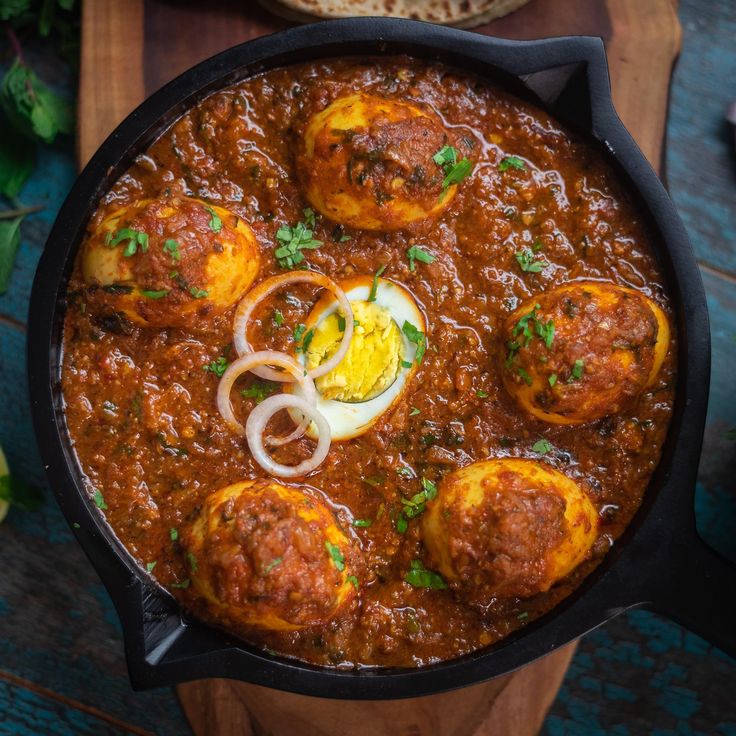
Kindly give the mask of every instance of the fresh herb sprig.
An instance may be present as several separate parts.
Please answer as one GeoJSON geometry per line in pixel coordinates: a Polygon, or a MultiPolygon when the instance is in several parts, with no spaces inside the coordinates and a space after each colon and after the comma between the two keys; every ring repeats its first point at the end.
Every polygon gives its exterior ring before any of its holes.
{"type": "Polygon", "coordinates": [[[452,146],[446,145],[433,155],[433,161],[442,169],[445,174],[440,195],[440,200],[442,200],[451,186],[461,183],[467,177],[471,174],[474,167],[474,163],[466,158],[459,159],[459,153],[457,149],[452,146]]]}
{"type": "Polygon", "coordinates": [[[276,239],[279,244],[274,253],[279,265],[285,269],[293,269],[305,260],[302,250],[313,250],[322,245],[323,241],[314,238],[315,215],[313,211],[307,208],[303,210],[304,220],[293,227],[285,226],[280,227],[276,233],[276,239]]]}

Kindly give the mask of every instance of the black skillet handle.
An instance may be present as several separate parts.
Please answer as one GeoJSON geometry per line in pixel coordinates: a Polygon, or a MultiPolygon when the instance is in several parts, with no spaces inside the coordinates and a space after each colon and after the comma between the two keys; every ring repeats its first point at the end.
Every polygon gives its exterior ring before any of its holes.
{"type": "Polygon", "coordinates": [[[661,574],[651,588],[652,594],[648,607],[682,625],[736,659],[736,566],[708,546],[694,530],[684,539],[672,539],[669,546],[667,565],[658,566],[661,574]]]}

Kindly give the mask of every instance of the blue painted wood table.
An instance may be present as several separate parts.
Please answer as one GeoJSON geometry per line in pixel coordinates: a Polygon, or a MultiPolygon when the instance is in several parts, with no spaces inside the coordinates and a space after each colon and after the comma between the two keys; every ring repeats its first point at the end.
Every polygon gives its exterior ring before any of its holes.
{"type": "MultiPolygon", "coordinates": [[[[109,598],[73,538],[50,496],[39,512],[11,511],[0,531],[0,734],[159,734],[163,736],[191,733],[171,689],[134,694],[127,681],[120,630],[109,598]]],[[[705,539],[731,560],[736,560],[736,371],[736,150],[722,112],[736,93],[736,6],[732,0],[682,0],[679,11],[683,27],[683,50],[673,82],[666,163],[670,189],[688,228],[700,262],[711,311],[713,366],[710,409],[696,502],[698,526],[705,539]]],[[[584,638],[543,730],[546,735],[701,735],[736,736],[735,662],[673,623],[644,612],[630,612],[584,638]]],[[[73,143],[69,138],[40,153],[39,166],[22,193],[23,202],[44,204],[44,209],[24,222],[21,248],[8,293],[0,299],[0,440],[14,472],[30,484],[46,485],[32,434],[25,383],[25,320],[34,269],[54,216],[75,175],[73,143]]],[[[29,56],[41,75],[59,90],[72,97],[72,78],[48,51],[30,48],[29,56]]]]}

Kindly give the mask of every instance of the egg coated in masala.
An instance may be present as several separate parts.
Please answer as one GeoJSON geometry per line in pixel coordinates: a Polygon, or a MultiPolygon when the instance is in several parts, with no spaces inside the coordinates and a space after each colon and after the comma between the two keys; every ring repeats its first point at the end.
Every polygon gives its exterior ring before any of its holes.
{"type": "Polygon", "coordinates": [[[667,354],[670,338],[669,322],[663,310],[649,297],[632,289],[605,282],[581,281],[568,284],[528,299],[506,319],[502,329],[502,374],[504,385],[524,410],[535,417],[554,424],[581,424],[624,411],[633,405],[644,390],[654,382],[667,354]]]}
{"type": "Polygon", "coordinates": [[[325,216],[343,225],[370,230],[393,231],[438,215],[449,205],[455,195],[457,184],[443,190],[444,172],[432,157],[449,142],[449,134],[439,116],[429,108],[409,103],[361,93],[353,93],[339,98],[309,119],[301,140],[298,168],[303,179],[307,198],[313,207],[325,216]]]}
{"type": "Polygon", "coordinates": [[[102,314],[118,313],[137,325],[156,327],[189,326],[193,320],[224,312],[240,299],[253,282],[260,265],[259,245],[249,225],[227,209],[195,199],[182,197],[163,198],[143,199],[116,210],[97,225],[85,242],[81,262],[82,275],[89,288],[91,309],[102,314]]]}
{"type": "Polygon", "coordinates": [[[437,497],[428,503],[422,521],[423,541],[430,554],[430,562],[447,580],[457,584],[464,599],[473,605],[485,606],[495,598],[526,598],[547,590],[586,559],[597,536],[598,516],[595,508],[583,490],[576,482],[549,466],[534,460],[514,458],[504,458],[477,462],[446,475],[439,486],[437,497]]]}
{"type": "MultiPolygon", "coordinates": [[[[409,291],[397,283],[381,278],[371,276],[360,276],[340,282],[353,309],[354,333],[345,358],[331,371],[315,380],[318,396],[316,406],[330,424],[333,440],[347,440],[364,433],[401,398],[417,369],[423,351],[426,332],[425,319],[409,291]]],[[[310,370],[325,362],[336,352],[340,344],[345,324],[336,300],[330,294],[317,302],[306,320],[306,347],[295,356],[310,370]]]]}
{"type": "Polygon", "coordinates": [[[269,479],[254,479],[239,482],[216,491],[207,497],[195,520],[181,531],[181,540],[190,567],[192,589],[206,606],[216,609],[218,615],[234,623],[275,631],[291,631],[324,624],[347,610],[355,597],[357,577],[361,564],[360,554],[353,541],[339,525],[332,511],[316,494],[269,479]]]}

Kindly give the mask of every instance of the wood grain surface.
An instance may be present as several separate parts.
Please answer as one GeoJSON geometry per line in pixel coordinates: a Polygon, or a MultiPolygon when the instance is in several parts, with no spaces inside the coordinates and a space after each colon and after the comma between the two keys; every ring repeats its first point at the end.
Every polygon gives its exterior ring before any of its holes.
{"type": "MultiPolygon", "coordinates": [[[[197,736],[280,735],[298,733],[302,736],[417,734],[447,734],[451,736],[530,735],[536,734],[564,676],[575,647],[567,646],[515,674],[459,691],[416,700],[373,703],[350,703],[306,698],[226,680],[191,683],[178,687],[181,703],[197,736]]],[[[119,121],[147,95],[195,63],[232,45],[288,26],[256,5],[247,8],[234,0],[215,0],[208,4],[159,0],[87,0],[84,6],[82,60],[79,102],[80,124],[78,144],[79,161],[83,164],[119,121]]],[[[602,36],[609,54],[614,101],[624,121],[650,160],[659,167],[662,151],[670,74],[679,46],[679,26],[670,0],[649,0],[643,4],[633,0],[534,0],[519,12],[478,28],[478,32],[512,38],[581,34],[602,36]]]]}

